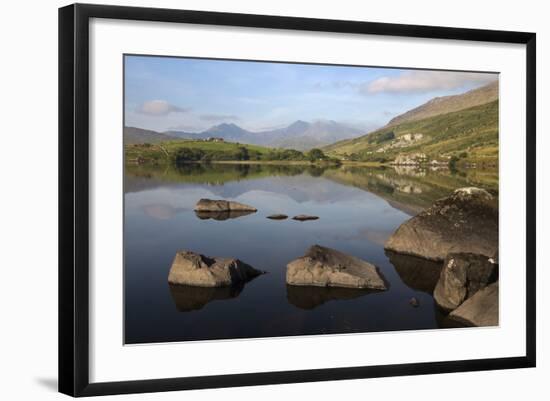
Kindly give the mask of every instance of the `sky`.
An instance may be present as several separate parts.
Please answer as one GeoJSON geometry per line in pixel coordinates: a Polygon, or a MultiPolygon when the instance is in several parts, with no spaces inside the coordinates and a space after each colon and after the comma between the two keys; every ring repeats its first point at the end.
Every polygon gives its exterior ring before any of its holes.
{"type": "Polygon", "coordinates": [[[200,132],[220,123],[233,123],[252,131],[270,130],[287,126],[297,120],[311,121],[322,120],[332,120],[347,124],[367,131],[385,125],[390,119],[435,97],[461,93],[497,79],[497,74],[385,68],[336,66],[243,61],[237,61],[126,55],[125,60],[125,125],[158,131],[179,130],[189,132],[200,132]]]}

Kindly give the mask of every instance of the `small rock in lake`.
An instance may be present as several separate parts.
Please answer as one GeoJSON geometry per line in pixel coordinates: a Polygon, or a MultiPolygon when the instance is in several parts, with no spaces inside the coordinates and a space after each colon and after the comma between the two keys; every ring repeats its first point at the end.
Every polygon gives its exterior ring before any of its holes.
{"type": "Polygon", "coordinates": [[[238,259],[232,258],[209,257],[190,251],[178,251],[172,263],[168,278],[169,283],[193,286],[206,287],[219,287],[230,286],[249,281],[265,272],[256,269],[238,259]]]}
{"type": "Polygon", "coordinates": [[[316,220],[320,218],[317,216],[305,215],[301,214],[303,215],[298,215],[293,217],[292,219],[294,220],[301,221],[316,220]]]}
{"type": "Polygon", "coordinates": [[[277,220],[283,220],[288,218],[288,216],[284,214],[275,214],[267,216],[268,219],[277,220]]]}
{"type": "Polygon", "coordinates": [[[251,206],[234,201],[203,199],[198,200],[194,210],[197,212],[217,212],[240,211],[246,211],[255,212],[258,210],[251,206]]]}
{"type": "Polygon", "coordinates": [[[420,305],[420,304],[417,298],[413,297],[409,300],[409,304],[414,307],[419,307],[420,305]]]}

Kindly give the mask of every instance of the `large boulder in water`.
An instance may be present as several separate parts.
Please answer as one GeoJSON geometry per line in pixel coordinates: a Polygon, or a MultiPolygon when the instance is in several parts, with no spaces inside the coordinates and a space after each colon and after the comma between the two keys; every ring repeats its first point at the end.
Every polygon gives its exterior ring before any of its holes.
{"type": "Polygon", "coordinates": [[[309,248],[305,255],[292,261],[287,265],[286,280],[287,284],[301,286],[334,287],[359,288],[382,290],[386,290],[387,286],[385,281],[375,266],[365,261],[330,248],[315,245],[309,248]]]}
{"type": "Polygon", "coordinates": [[[188,251],[178,251],[173,261],[168,278],[169,283],[174,284],[203,287],[222,287],[235,285],[246,282],[264,273],[237,259],[231,258],[222,258],[216,257],[212,258],[196,253],[188,251]]]}
{"type": "Polygon", "coordinates": [[[413,255],[442,262],[448,254],[465,252],[479,254],[491,257],[496,253],[498,246],[498,209],[497,200],[485,190],[471,187],[458,189],[449,197],[438,200],[429,208],[402,224],[390,237],[385,245],[385,249],[400,253],[413,255]]]}
{"type": "Polygon", "coordinates": [[[207,199],[203,198],[198,201],[196,205],[194,210],[197,212],[224,212],[235,211],[239,212],[244,211],[255,212],[258,210],[251,206],[237,202],[233,201],[221,200],[215,200],[207,199]]]}
{"type": "Polygon", "coordinates": [[[434,299],[439,306],[445,310],[449,311],[455,309],[481,289],[498,279],[498,265],[494,263],[493,259],[486,256],[467,253],[459,253],[457,254],[449,254],[446,259],[438,281],[434,291],[434,299]]]}
{"type": "Polygon", "coordinates": [[[499,281],[491,284],[477,292],[470,298],[465,301],[456,309],[449,314],[449,319],[454,320],[462,324],[469,326],[497,326],[499,323],[499,281]]]}

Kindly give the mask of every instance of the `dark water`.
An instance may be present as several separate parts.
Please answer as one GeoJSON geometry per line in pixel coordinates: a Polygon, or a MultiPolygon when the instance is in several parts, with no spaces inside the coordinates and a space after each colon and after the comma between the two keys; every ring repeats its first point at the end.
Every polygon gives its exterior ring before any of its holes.
{"type": "Polygon", "coordinates": [[[125,180],[125,337],[127,344],[177,341],[421,329],[446,327],[445,320],[435,306],[431,295],[440,270],[440,265],[401,255],[385,254],[383,245],[388,236],[405,220],[458,187],[476,185],[495,192],[498,185],[496,173],[475,171],[466,173],[345,167],[325,169],[316,167],[241,165],[187,165],[182,167],[127,166],[125,180]],[[285,284],[286,263],[304,254],[313,243],[333,248],[366,260],[378,266],[391,287],[386,292],[372,292],[363,290],[292,287],[285,284]],[[174,254],[183,248],[211,256],[235,257],[267,273],[240,287],[219,289],[169,286],[167,277],[174,254]],[[199,198],[230,199],[258,207],[258,213],[239,216],[219,216],[215,219],[201,219],[192,210],[199,198]],[[273,213],[317,215],[320,220],[301,222],[290,220],[270,220],[265,217],[273,213]],[[414,296],[421,305],[413,308],[408,301],[414,296]]]}

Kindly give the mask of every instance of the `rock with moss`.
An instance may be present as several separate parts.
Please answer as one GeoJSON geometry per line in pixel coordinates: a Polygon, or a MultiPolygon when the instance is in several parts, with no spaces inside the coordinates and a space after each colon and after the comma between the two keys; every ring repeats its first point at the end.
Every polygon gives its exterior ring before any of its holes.
{"type": "Polygon", "coordinates": [[[385,249],[399,253],[417,256],[438,261],[443,261],[449,253],[473,253],[493,257],[498,249],[498,200],[485,190],[473,187],[456,189],[451,196],[438,200],[430,207],[404,223],[391,235],[385,245],[385,249]]]}

